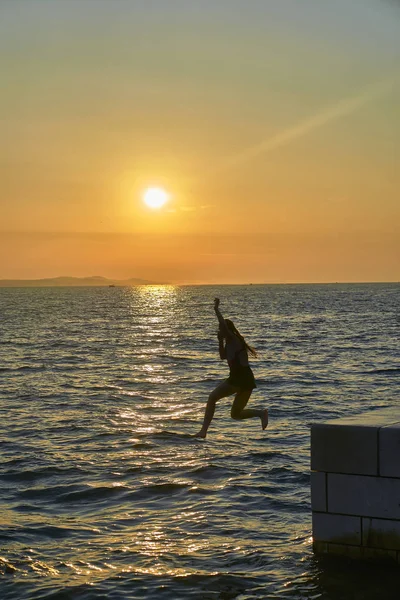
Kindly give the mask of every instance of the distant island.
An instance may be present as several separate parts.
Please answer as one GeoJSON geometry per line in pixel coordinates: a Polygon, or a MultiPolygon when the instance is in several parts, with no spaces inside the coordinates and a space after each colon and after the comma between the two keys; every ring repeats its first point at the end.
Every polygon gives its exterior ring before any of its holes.
{"type": "Polygon", "coordinates": [[[131,278],[124,280],[119,280],[109,279],[101,276],[81,277],[63,277],[36,279],[0,279],[0,287],[126,287],[140,285],[162,285],[167,282],[158,282],[135,278],[131,278]]]}

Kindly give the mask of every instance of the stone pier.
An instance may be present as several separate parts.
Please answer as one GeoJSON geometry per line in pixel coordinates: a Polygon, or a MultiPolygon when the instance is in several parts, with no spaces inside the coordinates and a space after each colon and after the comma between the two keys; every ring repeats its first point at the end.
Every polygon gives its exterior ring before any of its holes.
{"type": "Polygon", "coordinates": [[[313,424],[311,428],[311,494],[313,529],[313,547],[316,554],[334,554],[359,559],[366,559],[396,563],[400,566],[400,408],[373,411],[357,416],[313,424]]]}

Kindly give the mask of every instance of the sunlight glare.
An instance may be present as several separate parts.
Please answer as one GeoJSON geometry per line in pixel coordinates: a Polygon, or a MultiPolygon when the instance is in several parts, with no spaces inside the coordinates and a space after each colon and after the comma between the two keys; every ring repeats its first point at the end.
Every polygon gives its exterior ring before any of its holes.
{"type": "Polygon", "coordinates": [[[154,188],[148,188],[145,192],[143,196],[144,203],[149,207],[153,209],[161,208],[169,199],[169,195],[164,189],[160,188],[152,187],[154,188]]]}

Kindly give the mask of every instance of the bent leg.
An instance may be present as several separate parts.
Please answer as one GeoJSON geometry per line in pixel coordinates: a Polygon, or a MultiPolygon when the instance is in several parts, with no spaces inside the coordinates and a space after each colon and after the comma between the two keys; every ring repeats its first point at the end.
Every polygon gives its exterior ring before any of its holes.
{"type": "Polygon", "coordinates": [[[205,438],[210,424],[214,415],[216,403],[218,400],[231,395],[235,393],[236,389],[232,386],[224,382],[223,382],[214,389],[209,395],[205,411],[204,421],[202,427],[200,431],[195,437],[205,438]]]}
{"type": "Polygon", "coordinates": [[[258,417],[261,419],[262,429],[266,429],[268,422],[268,410],[266,409],[261,410],[253,409],[247,409],[245,408],[253,390],[242,390],[236,394],[231,410],[231,417],[236,420],[240,420],[258,417]]]}

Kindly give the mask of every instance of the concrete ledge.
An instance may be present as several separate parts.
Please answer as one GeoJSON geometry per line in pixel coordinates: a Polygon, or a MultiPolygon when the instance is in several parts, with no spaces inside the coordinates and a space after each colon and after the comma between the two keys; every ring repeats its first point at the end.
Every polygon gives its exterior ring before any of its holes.
{"type": "Polygon", "coordinates": [[[339,473],[378,475],[378,459],[377,455],[378,427],[356,426],[333,424],[312,425],[311,434],[311,470],[339,473]]]}
{"type": "Polygon", "coordinates": [[[370,560],[374,562],[385,562],[397,563],[397,551],[376,549],[336,544],[332,544],[328,544],[328,553],[337,555],[346,556],[350,558],[366,560],[370,560]]]}
{"type": "Polygon", "coordinates": [[[327,554],[328,552],[328,543],[326,542],[322,542],[317,540],[313,540],[313,549],[314,553],[319,554],[327,554]]]}
{"type": "Polygon", "coordinates": [[[323,512],[327,512],[327,505],[326,482],[326,473],[316,472],[311,472],[311,506],[313,511],[323,512]]]}
{"type": "MultiPolygon", "coordinates": [[[[378,459],[378,433],[381,428],[388,425],[393,426],[398,420],[393,415],[393,410],[373,411],[360,416],[336,419],[323,423],[311,424],[311,470],[335,473],[370,475],[378,475],[380,466],[378,459]]],[[[390,444],[400,444],[400,428],[398,433],[388,433],[386,444],[390,446],[387,451],[391,453],[390,444]]]]}
{"type": "Polygon", "coordinates": [[[355,559],[362,559],[361,546],[354,546],[342,544],[329,543],[328,546],[328,554],[337,555],[344,557],[355,559]]]}
{"type": "Polygon", "coordinates": [[[351,545],[361,545],[361,517],[339,515],[327,513],[323,513],[313,512],[313,539],[317,541],[341,543],[351,545]]]}
{"type": "Polygon", "coordinates": [[[379,473],[383,476],[400,478],[400,422],[389,426],[382,427],[379,432],[379,473]]]}
{"type": "Polygon", "coordinates": [[[386,519],[400,519],[400,479],[377,477],[369,477],[361,475],[345,475],[330,473],[327,475],[328,503],[328,511],[334,513],[340,513],[346,515],[356,515],[368,517],[374,517],[386,519]]]}
{"type": "Polygon", "coordinates": [[[400,553],[393,550],[386,550],[341,544],[313,541],[313,551],[319,555],[333,555],[350,559],[370,561],[374,563],[382,563],[395,565],[400,563],[400,553]]]}
{"type": "Polygon", "coordinates": [[[400,411],[387,410],[375,411],[359,416],[311,425],[311,502],[313,514],[313,550],[319,554],[334,554],[357,559],[400,564],[400,411]]]}
{"type": "Polygon", "coordinates": [[[362,542],[363,546],[374,548],[400,550],[400,521],[394,520],[387,520],[362,517],[362,542]]]}

